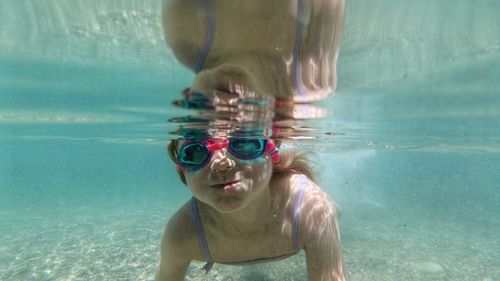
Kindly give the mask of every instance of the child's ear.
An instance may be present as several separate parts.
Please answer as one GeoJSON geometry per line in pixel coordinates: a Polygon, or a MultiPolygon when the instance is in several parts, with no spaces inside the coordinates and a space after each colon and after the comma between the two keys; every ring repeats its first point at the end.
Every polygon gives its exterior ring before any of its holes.
{"type": "Polygon", "coordinates": [[[175,162],[178,162],[176,161],[177,155],[177,151],[176,153],[177,146],[177,142],[176,140],[172,140],[169,144],[167,148],[168,153],[171,160],[175,162]]]}
{"type": "Polygon", "coordinates": [[[174,140],[172,140],[168,146],[167,149],[170,159],[175,163],[177,167],[177,171],[181,180],[185,185],[186,183],[186,181],[184,173],[179,167],[177,163],[177,149],[178,141],[174,140]]]}

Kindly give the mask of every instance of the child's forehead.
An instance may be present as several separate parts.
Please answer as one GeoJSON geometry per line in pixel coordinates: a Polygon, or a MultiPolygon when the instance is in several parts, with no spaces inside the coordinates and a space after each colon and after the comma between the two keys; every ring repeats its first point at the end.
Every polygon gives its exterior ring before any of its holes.
{"type": "Polygon", "coordinates": [[[204,138],[198,138],[182,139],[178,140],[178,143],[182,145],[183,144],[195,142],[203,142],[201,143],[212,141],[215,139],[208,137],[204,138]]]}
{"type": "Polygon", "coordinates": [[[214,134],[206,134],[186,135],[177,140],[180,142],[206,141],[215,141],[219,140],[238,139],[266,139],[267,137],[260,131],[235,131],[233,132],[218,132],[214,134]]]}
{"type": "Polygon", "coordinates": [[[178,141],[178,145],[177,148],[179,149],[183,146],[191,144],[199,144],[199,143],[207,145],[209,144],[220,143],[227,141],[229,140],[226,138],[198,138],[196,139],[185,139],[178,141]]]}

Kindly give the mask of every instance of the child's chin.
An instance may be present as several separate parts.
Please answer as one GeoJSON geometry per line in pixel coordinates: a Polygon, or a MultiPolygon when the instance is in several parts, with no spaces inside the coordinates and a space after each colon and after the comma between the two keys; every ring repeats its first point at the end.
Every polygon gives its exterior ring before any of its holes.
{"type": "Polygon", "coordinates": [[[213,207],[222,213],[229,213],[237,211],[243,208],[244,207],[244,203],[242,198],[236,197],[225,197],[220,199],[215,203],[213,207]]]}

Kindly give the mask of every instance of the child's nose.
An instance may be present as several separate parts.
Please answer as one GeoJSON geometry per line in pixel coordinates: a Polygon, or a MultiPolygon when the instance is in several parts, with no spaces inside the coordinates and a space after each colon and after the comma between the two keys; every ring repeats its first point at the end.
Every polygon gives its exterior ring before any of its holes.
{"type": "Polygon", "coordinates": [[[235,165],[235,161],[229,157],[228,152],[226,148],[222,148],[222,149],[215,151],[212,160],[212,169],[219,172],[233,169],[235,165]]]}

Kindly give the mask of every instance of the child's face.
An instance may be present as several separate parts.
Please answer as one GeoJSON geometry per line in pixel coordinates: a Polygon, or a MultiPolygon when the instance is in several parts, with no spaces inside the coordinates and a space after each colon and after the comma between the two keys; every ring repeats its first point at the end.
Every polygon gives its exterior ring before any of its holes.
{"type": "Polygon", "coordinates": [[[251,160],[245,160],[239,159],[229,153],[225,147],[219,150],[216,150],[207,165],[196,171],[185,171],[186,183],[195,197],[199,200],[211,206],[221,212],[231,212],[239,210],[245,207],[259,194],[267,188],[272,174],[272,162],[268,156],[261,157],[251,160]]]}

